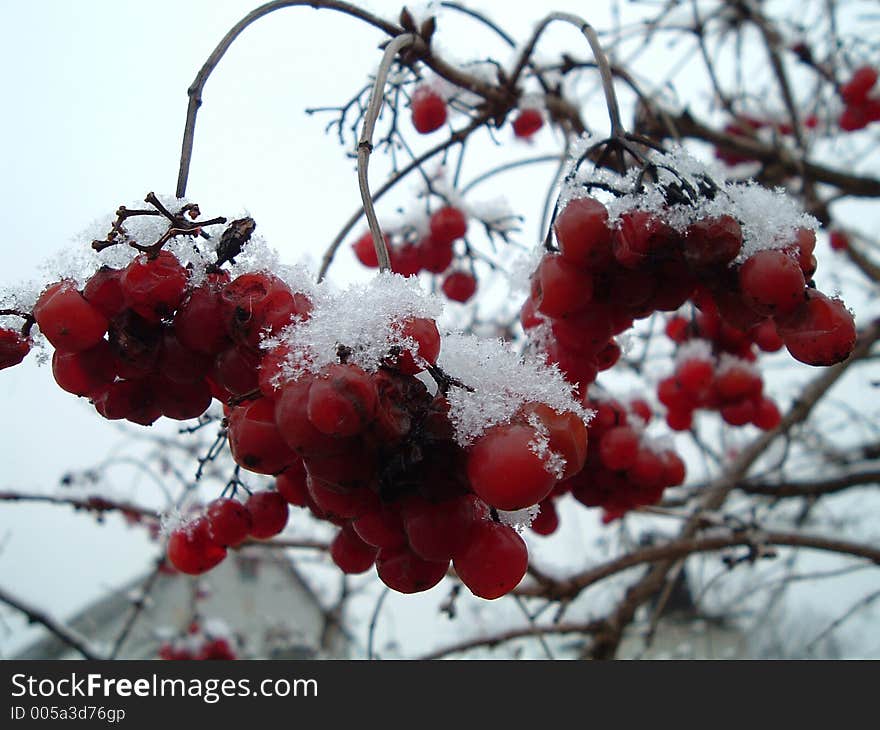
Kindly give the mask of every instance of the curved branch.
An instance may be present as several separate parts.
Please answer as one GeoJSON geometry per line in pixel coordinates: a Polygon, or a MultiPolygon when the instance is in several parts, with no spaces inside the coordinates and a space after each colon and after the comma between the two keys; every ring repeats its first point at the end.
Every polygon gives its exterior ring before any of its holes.
{"type": "Polygon", "coordinates": [[[86,638],[74,630],[60,623],[43,611],[14,596],[5,589],[0,586],[0,601],[21,612],[25,615],[30,623],[39,623],[65,644],[79,652],[85,659],[98,660],[104,658],[91,648],[86,638]]]}
{"type": "Polygon", "coordinates": [[[156,511],[141,507],[125,502],[119,502],[98,496],[91,496],[81,497],[7,491],[0,491],[0,501],[15,502],[31,502],[52,504],[72,507],[77,510],[84,510],[101,514],[108,512],[118,512],[158,521],[160,517],[156,511]]]}
{"type": "Polygon", "coordinates": [[[774,483],[741,483],[736,488],[747,494],[767,496],[775,498],[796,497],[816,497],[831,494],[845,490],[851,487],[874,484],[880,484],[880,469],[866,472],[857,472],[822,480],[773,484],[774,483]]]}

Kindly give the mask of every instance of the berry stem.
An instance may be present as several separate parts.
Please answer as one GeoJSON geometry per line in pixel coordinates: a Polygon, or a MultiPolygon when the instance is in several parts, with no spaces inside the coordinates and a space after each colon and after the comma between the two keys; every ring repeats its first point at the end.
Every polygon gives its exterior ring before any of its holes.
{"type": "Polygon", "coordinates": [[[387,272],[391,268],[389,252],[377,218],[369,188],[368,177],[369,158],[373,148],[372,138],[376,122],[384,100],[384,88],[391,65],[398,52],[416,42],[417,36],[410,34],[404,34],[396,37],[387,45],[375,79],[358,144],[358,182],[365,213],[373,239],[379,265],[379,272],[387,272]]]}

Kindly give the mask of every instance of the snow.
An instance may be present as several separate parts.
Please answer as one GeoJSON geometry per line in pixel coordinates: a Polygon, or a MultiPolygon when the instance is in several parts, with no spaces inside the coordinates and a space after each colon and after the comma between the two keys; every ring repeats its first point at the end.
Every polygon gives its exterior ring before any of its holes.
{"type": "Polygon", "coordinates": [[[536,504],[526,508],[512,511],[496,510],[500,522],[512,528],[521,533],[530,526],[540,511],[540,506],[536,504]]]}
{"type": "Polygon", "coordinates": [[[450,419],[455,427],[457,443],[465,447],[492,426],[508,422],[520,407],[528,402],[544,403],[558,412],[573,411],[587,423],[593,415],[574,396],[573,386],[565,381],[558,368],[546,366],[539,357],[532,355],[520,355],[509,344],[500,340],[486,339],[481,340],[471,335],[452,334],[445,337],[438,364],[446,372],[459,379],[473,390],[458,388],[451,389],[447,397],[450,404],[450,419]]]}

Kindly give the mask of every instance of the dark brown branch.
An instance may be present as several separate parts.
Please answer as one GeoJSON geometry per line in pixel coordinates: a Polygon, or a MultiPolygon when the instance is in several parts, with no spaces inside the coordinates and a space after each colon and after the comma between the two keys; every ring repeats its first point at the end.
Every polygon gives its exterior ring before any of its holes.
{"type": "Polygon", "coordinates": [[[60,623],[43,611],[14,596],[5,589],[0,586],[0,601],[21,612],[27,617],[29,622],[40,624],[65,644],[79,652],[85,659],[98,660],[103,658],[89,646],[87,639],[74,630],[60,623]]]}
{"type": "Polygon", "coordinates": [[[15,502],[32,502],[52,504],[72,507],[77,510],[83,510],[99,514],[110,512],[117,512],[127,515],[158,521],[159,517],[158,512],[129,503],[119,502],[96,495],[81,497],[7,491],[0,491],[0,501],[15,502]]]}
{"type": "Polygon", "coordinates": [[[857,472],[821,480],[803,482],[775,483],[741,483],[736,488],[748,494],[766,496],[775,498],[798,497],[816,497],[836,493],[852,487],[874,484],[880,484],[880,470],[857,472]]]}

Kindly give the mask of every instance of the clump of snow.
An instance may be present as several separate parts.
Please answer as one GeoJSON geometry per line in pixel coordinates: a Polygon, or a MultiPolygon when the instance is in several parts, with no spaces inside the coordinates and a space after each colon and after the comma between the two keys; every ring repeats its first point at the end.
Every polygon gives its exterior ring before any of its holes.
{"type": "Polygon", "coordinates": [[[445,372],[457,378],[472,389],[452,388],[447,396],[450,406],[449,417],[455,428],[457,443],[467,446],[493,425],[509,422],[518,409],[527,402],[542,402],[560,413],[568,411],[574,412],[587,423],[593,415],[575,398],[573,386],[566,381],[558,368],[548,366],[536,355],[519,355],[507,342],[491,339],[481,340],[471,335],[453,334],[444,338],[438,364],[445,372]]]}
{"type": "Polygon", "coordinates": [[[728,353],[722,353],[719,359],[716,368],[716,376],[722,375],[727,372],[733,369],[740,370],[744,370],[758,377],[761,376],[760,371],[754,363],[744,359],[728,353]]]}
{"type": "MultiPolygon", "coordinates": [[[[585,185],[598,182],[624,192],[620,197],[611,197],[606,203],[609,213],[609,225],[616,226],[623,214],[637,210],[653,213],[677,231],[682,232],[694,222],[727,214],[738,220],[742,228],[743,242],[741,253],[734,263],[740,263],[757,251],[768,249],[781,249],[791,245],[797,228],[816,230],[819,224],[815,218],[805,213],[782,188],[770,190],[751,180],[745,182],[726,179],[724,170],[716,164],[699,161],[678,145],[666,153],[647,151],[644,156],[655,165],[658,180],[643,179],[639,188],[639,168],[631,168],[624,177],[605,169],[594,170],[587,163],[566,178],[560,198],[560,210],[569,200],[587,195],[585,185]],[[690,203],[668,204],[664,192],[671,184],[692,190],[690,203]],[[701,191],[707,185],[710,180],[715,187],[714,198],[701,191]]],[[[583,156],[588,140],[583,138],[573,149],[571,157],[575,162],[583,156]]]]}
{"type": "Polygon", "coordinates": [[[538,504],[520,510],[510,511],[496,510],[500,522],[505,525],[512,528],[521,533],[530,526],[541,510],[538,504]]]}
{"type": "Polygon", "coordinates": [[[698,338],[694,338],[683,343],[677,348],[675,356],[675,362],[676,366],[692,360],[698,360],[712,362],[714,361],[711,342],[698,338]]]}
{"type": "Polygon", "coordinates": [[[417,356],[417,342],[401,334],[400,323],[407,318],[437,318],[443,310],[440,299],[426,295],[415,280],[391,273],[379,273],[366,284],[360,284],[338,292],[330,292],[326,286],[316,287],[315,307],[307,321],[295,323],[282,331],[279,336],[264,340],[263,347],[270,350],[282,345],[289,347],[289,354],[281,369],[279,381],[296,379],[305,373],[316,373],[326,366],[337,361],[339,346],[345,346],[352,352],[347,360],[369,372],[376,371],[394,346],[417,356]]]}

